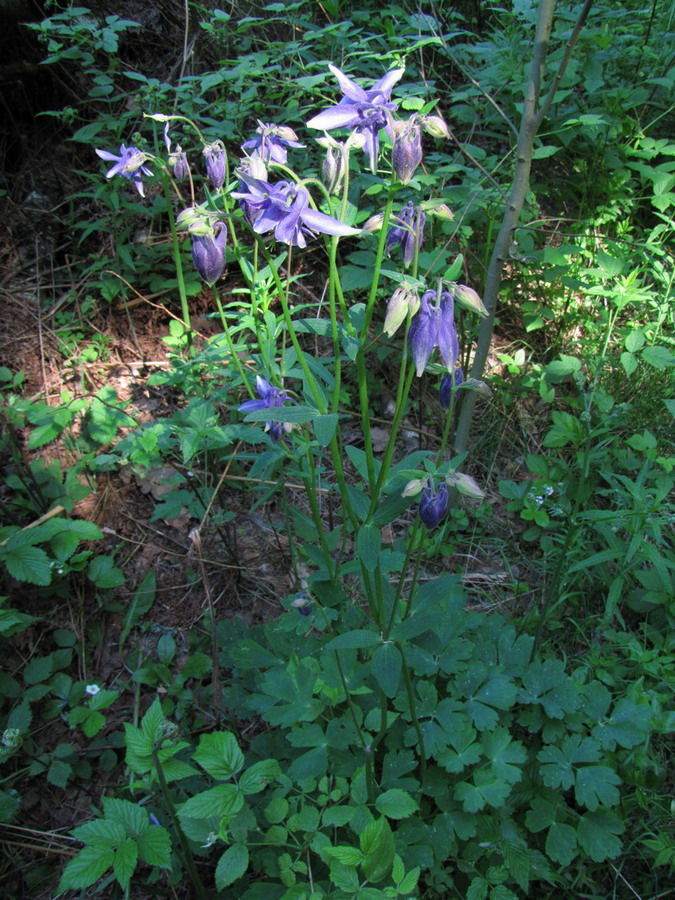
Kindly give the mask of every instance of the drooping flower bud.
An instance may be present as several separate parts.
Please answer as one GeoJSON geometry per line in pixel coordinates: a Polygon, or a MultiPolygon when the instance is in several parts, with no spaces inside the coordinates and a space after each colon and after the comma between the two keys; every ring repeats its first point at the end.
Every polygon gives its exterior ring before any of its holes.
{"type": "Polygon", "coordinates": [[[465,285],[459,284],[454,284],[449,287],[455,299],[460,306],[483,317],[489,314],[477,292],[473,289],[465,285]]]}
{"type": "Polygon", "coordinates": [[[423,489],[425,485],[424,481],[420,479],[413,479],[407,483],[401,495],[404,498],[417,496],[423,489]]]}
{"type": "Polygon", "coordinates": [[[226,152],[223,144],[219,139],[204,147],[203,151],[206,161],[207,174],[214,189],[218,190],[223,186],[226,175],[226,152]]]}
{"type": "Polygon", "coordinates": [[[423,153],[421,141],[421,130],[418,116],[412,116],[408,122],[395,122],[393,126],[394,130],[394,140],[392,152],[392,163],[395,174],[403,184],[408,184],[423,159],[423,153]]]}
{"type": "Polygon", "coordinates": [[[366,221],[362,227],[362,230],[370,233],[374,233],[381,230],[384,220],[384,213],[377,213],[372,216],[366,221]]]}
{"type": "Polygon", "coordinates": [[[458,368],[452,373],[447,373],[442,380],[439,389],[439,401],[442,408],[446,410],[449,409],[452,395],[457,388],[462,384],[464,378],[462,369],[458,368]]]}
{"type": "Polygon", "coordinates": [[[397,244],[401,245],[404,265],[409,266],[414,259],[416,246],[421,249],[424,237],[424,228],[426,216],[420,206],[416,208],[410,200],[399,212],[396,217],[392,217],[393,225],[388,232],[386,244],[387,254],[397,244]]]}
{"type": "Polygon", "coordinates": [[[412,316],[416,314],[419,309],[420,304],[420,300],[415,288],[403,282],[399,286],[394,292],[388,303],[383,329],[388,336],[392,337],[399,327],[406,319],[408,315],[412,316]]]}
{"type": "Polygon", "coordinates": [[[326,154],[322,166],[322,176],[329,193],[334,194],[339,193],[344,180],[345,166],[344,151],[338,146],[332,146],[329,144],[326,148],[326,154]]]}
{"type": "Polygon", "coordinates": [[[436,528],[447,512],[448,506],[448,491],[445,483],[441,483],[435,492],[429,480],[426,485],[422,490],[419,506],[419,514],[422,521],[429,530],[436,528]]]}
{"type": "Polygon", "coordinates": [[[217,222],[211,234],[193,236],[192,257],[194,265],[202,279],[211,285],[216,282],[222,274],[225,264],[225,251],[227,232],[225,223],[217,222]]]}
{"type": "Polygon", "coordinates": [[[450,133],[447,125],[441,117],[436,115],[431,115],[429,116],[424,116],[422,120],[422,128],[433,137],[450,139],[450,133]]]}
{"type": "Polygon", "coordinates": [[[186,230],[193,236],[205,236],[213,233],[214,215],[201,206],[192,206],[185,209],[179,213],[176,219],[176,225],[179,230],[186,230]]]}
{"type": "Polygon", "coordinates": [[[446,477],[446,482],[448,486],[456,488],[460,494],[471,499],[481,500],[485,497],[485,493],[471,476],[455,471],[451,471],[446,477]]]}

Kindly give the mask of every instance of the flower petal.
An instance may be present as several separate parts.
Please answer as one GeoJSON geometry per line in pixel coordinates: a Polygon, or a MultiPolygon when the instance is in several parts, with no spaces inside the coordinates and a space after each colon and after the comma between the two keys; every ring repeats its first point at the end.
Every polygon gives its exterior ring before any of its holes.
{"type": "Polygon", "coordinates": [[[406,70],[402,68],[391,70],[387,73],[379,80],[373,84],[371,91],[377,91],[382,93],[389,97],[394,86],[401,78],[406,70]]]}
{"type": "Polygon", "coordinates": [[[315,116],[306,123],[307,127],[328,130],[343,127],[352,127],[360,121],[357,110],[353,106],[346,104],[338,104],[323,111],[315,116]]]}
{"type": "Polygon", "coordinates": [[[360,230],[349,226],[330,216],[309,208],[302,213],[302,220],[304,224],[312,230],[332,235],[338,235],[342,236],[359,234],[360,230]]]}
{"type": "Polygon", "coordinates": [[[338,81],[340,88],[345,96],[351,99],[359,102],[363,102],[367,101],[367,96],[366,91],[349,78],[335,66],[329,63],[329,69],[338,81]]]}

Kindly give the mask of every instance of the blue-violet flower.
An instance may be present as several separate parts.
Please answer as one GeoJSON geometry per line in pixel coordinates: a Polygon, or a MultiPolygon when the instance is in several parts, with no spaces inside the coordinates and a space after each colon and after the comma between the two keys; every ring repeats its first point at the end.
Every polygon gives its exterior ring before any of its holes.
{"type": "MultiPolygon", "coordinates": [[[[253,399],[246,401],[239,406],[239,411],[248,413],[257,410],[283,407],[286,401],[290,399],[285,391],[272,385],[260,376],[256,376],[256,388],[260,399],[253,399]]],[[[281,439],[285,433],[292,430],[292,424],[271,420],[266,422],[266,428],[269,432],[271,439],[275,442],[281,439]]]]}
{"type": "Polygon", "coordinates": [[[95,149],[96,154],[103,160],[116,163],[106,173],[106,178],[110,179],[117,174],[132,180],[140,195],[144,197],[144,187],[141,175],[149,176],[153,173],[144,164],[148,157],[144,152],[135,147],[127,147],[121,143],[119,156],[101,149],[95,149]]]}
{"type": "Polygon", "coordinates": [[[253,229],[258,235],[273,231],[276,239],[284,243],[301,247],[306,247],[306,236],[313,237],[316,232],[342,236],[359,234],[359,230],[351,227],[330,216],[312,209],[309,204],[309,194],[304,187],[288,182],[283,181],[273,184],[250,176],[242,171],[238,171],[239,179],[247,186],[247,191],[233,192],[232,196],[244,202],[252,217],[254,215],[253,229]]]}
{"type": "Polygon", "coordinates": [[[202,279],[211,285],[216,282],[222,274],[225,264],[225,250],[227,234],[227,229],[224,222],[217,222],[210,233],[192,236],[192,255],[193,263],[202,279]]]}
{"type": "Polygon", "coordinates": [[[435,291],[427,291],[422,296],[419,310],[413,319],[408,333],[408,337],[418,377],[422,375],[434,350],[437,346],[448,372],[453,372],[459,353],[459,344],[454,319],[454,301],[451,293],[446,291],[442,292],[439,306],[431,306],[436,295],[435,291]]]}
{"type": "Polygon", "coordinates": [[[364,150],[369,157],[371,172],[376,172],[379,149],[379,132],[383,127],[392,138],[392,128],[390,122],[390,112],[398,107],[390,100],[393,87],[400,79],[404,72],[403,68],[390,70],[385,76],[374,83],[370,89],[366,90],[359,86],[333,65],[329,65],[329,69],[337,79],[344,96],[339,103],[327,109],[315,116],[306,123],[308,127],[327,130],[343,127],[353,129],[364,136],[364,150]]]}
{"type": "Polygon", "coordinates": [[[297,141],[297,136],[291,128],[286,126],[278,126],[272,123],[265,123],[259,122],[259,126],[256,130],[257,136],[241,145],[242,149],[246,151],[251,150],[250,156],[260,158],[266,163],[277,163],[285,165],[287,161],[287,148],[302,148],[306,146],[297,141]]]}
{"type": "Polygon", "coordinates": [[[226,175],[226,152],[224,146],[221,141],[217,140],[212,143],[204,147],[203,152],[205,157],[206,163],[207,174],[212,185],[215,190],[219,190],[223,186],[226,175]]]}
{"type": "Polygon", "coordinates": [[[398,216],[394,217],[394,223],[387,234],[386,245],[387,254],[397,244],[401,244],[404,264],[408,267],[414,259],[416,244],[418,251],[422,245],[424,237],[424,227],[427,217],[421,207],[415,208],[413,202],[409,201],[407,205],[401,209],[398,216]]]}
{"type": "Polygon", "coordinates": [[[392,151],[392,164],[395,174],[404,185],[408,183],[423,160],[423,154],[421,138],[421,128],[419,117],[413,116],[406,122],[395,122],[393,127],[394,135],[394,141],[392,151]]]}
{"type": "Polygon", "coordinates": [[[422,521],[429,530],[436,528],[447,512],[448,506],[448,491],[445,483],[441,483],[436,491],[434,492],[430,479],[422,490],[419,505],[419,514],[422,521]]]}
{"type": "Polygon", "coordinates": [[[452,395],[457,388],[463,383],[464,379],[463,370],[458,367],[454,372],[445,374],[441,382],[439,388],[439,398],[440,406],[445,410],[449,409],[452,395]]]}

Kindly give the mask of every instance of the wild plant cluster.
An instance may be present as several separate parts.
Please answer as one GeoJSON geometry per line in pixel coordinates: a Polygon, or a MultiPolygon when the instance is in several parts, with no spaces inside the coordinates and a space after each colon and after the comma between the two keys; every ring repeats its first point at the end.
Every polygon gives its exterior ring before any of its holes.
{"type": "Polygon", "coordinates": [[[8,463],[0,548],[8,598],[0,609],[0,635],[9,638],[37,625],[14,590],[20,582],[66,603],[75,583],[113,617],[123,673],[103,687],[82,663],[102,631],[60,628],[20,671],[3,673],[0,822],[21,827],[21,779],[42,779],[62,791],[106,777],[95,806],[70,833],[69,859],[51,883],[54,896],[182,896],[277,900],[420,897],[504,900],[542,896],[665,896],[675,858],[664,736],[673,731],[673,459],[664,424],[672,414],[672,249],[675,149],[649,110],[675,78],[672,68],[654,80],[648,100],[631,84],[640,119],[615,168],[621,55],[584,6],[559,9],[544,74],[551,83],[546,135],[527,145],[529,98],[521,64],[548,15],[544,0],[495,15],[482,43],[469,33],[469,12],[351,9],[340,3],[265,6],[266,19],[200,9],[202,31],[222,53],[238,48],[225,66],[169,84],[117,66],[118,39],[136,23],[71,7],[36,26],[56,62],[74,58],[90,75],[103,109],[73,135],[89,149],[88,198],[108,207],[100,220],[78,225],[84,242],[106,227],[114,231],[116,260],[89,259],[86,274],[105,302],[160,286],[175,299],[168,338],[171,365],[148,381],[181,397],[176,411],[140,425],[109,385],[89,400],[64,396],[57,406],[21,396],[21,375],[1,368],[8,463]],[[176,632],[165,628],[150,654],[140,649],[151,625],[158,584],[153,570],[131,588],[128,607],[115,602],[125,568],[98,524],[69,515],[89,480],[122,472],[165,473],[152,521],[188,516],[205,616],[180,649],[176,632]],[[272,613],[262,622],[224,614],[209,591],[208,554],[235,568],[242,520],[228,505],[234,490],[248,516],[274,518],[284,560],[272,613]],[[589,172],[574,226],[545,206],[572,204],[564,180],[601,153],[605,176],[617,191],[599,199],[589,172]],[[79,458],[71,468],[25,460],[24,431],[31,451],[64,437],[77,421],[79,458]],[[492,578],[478,595],[460,558],[503,558],[507,589],[492,578]],[[519,339],[492,351],[495,365],[485,371],[480,348],[517,310],[519,339]],[[192,297],[207,296],[219,333],[204,341],[193,326],[192,297]],[[509,422],[528,409],[540,438],[504,449],[509,422]],[[52,748],[34,732],[33,719],[64,722],[74,739],[52,748]],[[140,86],[133,110],[113,121],[120,75],[140,86]],[[127,240],[139,218],[159,222],[163,238],[155,247],[127,240]],[[627,184],[642,190],[644,218],[628,216],[627,184]],[[608,94],[602,110],[573,104],[600,88],[608,94]],[[295,78],[271,62],[283,48],[295,78]],[[508,540],[497,538],[500,520],[516,523],[508,540]],[[536,162],[564,158],[546,177],[536,162]],[[500,99],[498,86],[517,74],[517,83],[500,99]]]}

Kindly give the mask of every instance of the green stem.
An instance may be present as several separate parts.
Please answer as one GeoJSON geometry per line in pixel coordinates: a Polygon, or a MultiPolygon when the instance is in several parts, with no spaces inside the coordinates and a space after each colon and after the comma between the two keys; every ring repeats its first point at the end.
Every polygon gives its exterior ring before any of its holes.
{"type": "Polygon", "coordinates": [[[192,332],[190,322],[190,315],[182,265],[179,242],[173,214],[169,178],[162,169],[161,175],[167,210],[171,234],[172,250],[176,272],[183,321],[187,327],[187,336],[188,348],[192,348],[192,332]]]}
{"type": "Polygon", "coordinates": [[[243,384],[251,398],[255,398],[255,393],[248,381],[240,359],[233,342],[227,319],[217,289],[214,284],[213,288],[214,296],[224,334],[225,334],[230,354],[238,371],[243,384]]]}
{"type": "Polygon", "coordinates": [[[402,661],[402,670],[409,706],[410,713],[413,725],[417,736],[420,758],[420,781],[423,782],[426,774],[426,751],[423,736],[417,715],[413,687],[409,669],[402,647],[399,642],[394,642],[401,655],[402,661]]]}
{"type": "Polygon", "coordinates": [[[200,900],[209,900],[209,896],[200,878],[186,837],[180,825],[176,811],[171,797],[158,754],[157,748],[153,745],[152,752],[153,766],[158,779],[165,806],[178,837],[181,847],[183,859],[190,878],[200,900]]]}

